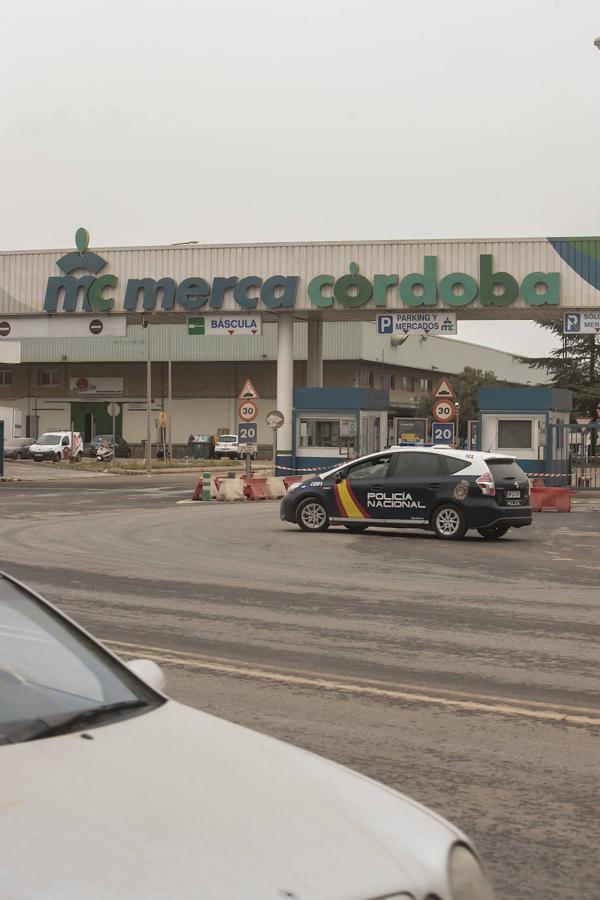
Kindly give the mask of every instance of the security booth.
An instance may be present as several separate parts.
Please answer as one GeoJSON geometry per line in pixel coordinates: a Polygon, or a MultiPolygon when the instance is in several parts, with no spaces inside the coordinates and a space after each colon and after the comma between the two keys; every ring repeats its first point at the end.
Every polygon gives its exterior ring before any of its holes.
{"type": "Polygon", "coordinates": [[[552,476],[552,485],[568,484],[571,480],[571,458],[569,436],[573,396],[571,390],[546,387],[529,388],[481,388],[478,393],[479,416],[478,439],[478,450],[497,452],[515,456],[519,464],[528,475],[552,476]]]}
{"type": "Polygon", "coordinates": [[[387,441],[387,412],[389,405],[389,391],[355,388],[302,388],[294,390],[292,469],[313,469],[332,468],[350,459],[384,449],[387,441]]]}

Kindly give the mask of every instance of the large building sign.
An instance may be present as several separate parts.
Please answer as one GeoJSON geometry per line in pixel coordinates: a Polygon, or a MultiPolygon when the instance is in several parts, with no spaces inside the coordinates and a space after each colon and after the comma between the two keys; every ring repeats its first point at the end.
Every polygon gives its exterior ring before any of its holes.
{"type": "MultiPolygon", "coordinates": [[[[210,281],[196,274],[179,282],[167,275],[158,279],[148,277],[127,279],[121,297],[117,299],[118,276],[89,274],[76,276],[72,272],[86,268],[99,273],[107,263],[100,257],[87,251],[83,254],[71,253],[56,262],[64,274],[48,278],[43,308],[46,313],[75,312],[79,308],[86,312],[106,313],[110,311],[136,312],[141,311],[194,311],[204,308],[217,311],[226,308],[227,294],[241,310],[255,310],[260,307],[270,310],[295,309],[299,303],[300,275],[272,275],[264,279],[258,275],[215,277],[210,281]]],[[[495,271],[492,254],[479,254],[477,278],[464,272],[451,272],[440,278],[438,256],[424,255],[421,271],[401,275],[376,273],[370,278],[360,273],[358,264],[351,261],[348,273],[337,277],[330,274],[318,274],[308,281],[306,288],[309,303],[318,309],[371,307],[375,309],[396,308],[399,304],[411,308],[444,306],[450,308],[469,306],[477,299],[482,307],[513,305],[519,296],[529,306],[560,305],[560,274],[556,272],[530,272],[520,282],[508,272],[495,271]]]]}
{"type": "Polygon", "coordinates": [[[169,247],[153,248],[113,248],[94,253],[89,248],[89,234],[78,228],[75,249],[57,257],[57,252],[0,253],[0,316],[75,313],[102,315],[120,313],[235,313],[244,312],[317,314],[330,318],[373,318],[380,312],[444,310],[464,316],[491,317],[513,315],[535,317],[559,308],[600,307],[600,240],[593,238],[571,239],[550,238],[489,241],[386,242],[169,247]]]}

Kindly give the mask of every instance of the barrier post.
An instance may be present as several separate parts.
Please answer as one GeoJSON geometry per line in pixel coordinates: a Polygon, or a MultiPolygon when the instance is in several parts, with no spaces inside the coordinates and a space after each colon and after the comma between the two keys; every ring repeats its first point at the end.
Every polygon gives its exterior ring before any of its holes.
{"type": "Polygon", "coordinates": [[[211,472],[202,472],[202,501],[209,501],[211,498],[211,472]]]}

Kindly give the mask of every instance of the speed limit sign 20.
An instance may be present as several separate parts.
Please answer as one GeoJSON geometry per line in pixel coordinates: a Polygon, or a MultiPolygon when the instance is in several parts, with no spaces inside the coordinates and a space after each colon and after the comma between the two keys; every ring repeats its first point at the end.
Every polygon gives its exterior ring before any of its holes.
{"type": "Polygon", "coordinates": [[[434,405],[432,412],[435,419],[440,422],[447,422],[454,419],[456,414],[454,403],[446,400],[437,400],[434,405]]]}
{"type": "Polygon", "coordinates": [[[250,399],[240,401],[238,408],[238,418],[244,422],[252,422],[258,417],[258,407],[255,401],[250,399]]]}

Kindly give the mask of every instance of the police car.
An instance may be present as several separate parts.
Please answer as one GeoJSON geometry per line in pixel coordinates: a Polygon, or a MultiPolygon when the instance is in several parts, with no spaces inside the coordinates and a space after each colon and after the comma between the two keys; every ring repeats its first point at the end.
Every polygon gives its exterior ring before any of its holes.
{"type": "Polygon", "coordinates": [[[331,525],[342,525],[354,532],[361,532],[371,526],[432,530],[439,539],[460,540],[469,529],[475,529],[486,540],[500,539],[512,527],[518,528],[532,524],[532,514],[528,478],[513,457],[492,453],[464,451],[450,448],[394,446],[385,451],[365,456],[296,485],[288,491],[281,504],[280,519],[298,524],[303,531],[321,532],[331,525]]]}

